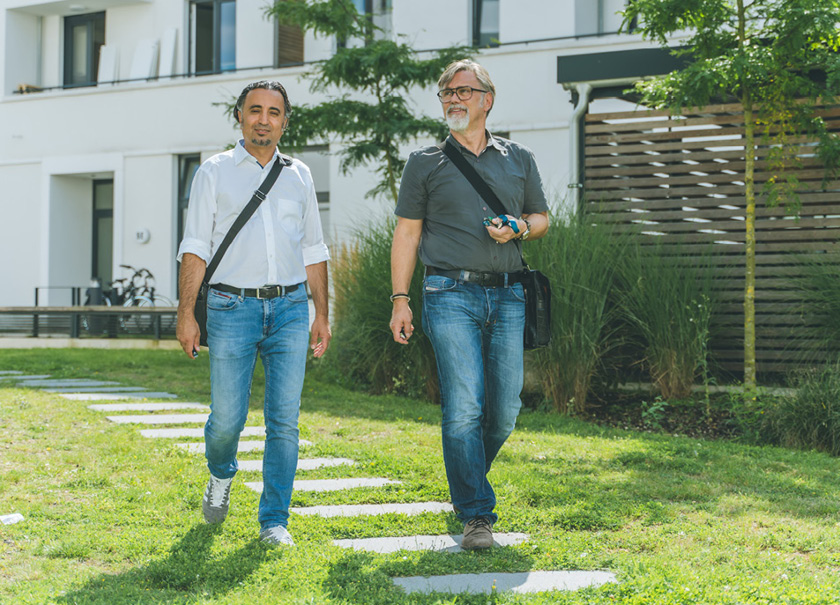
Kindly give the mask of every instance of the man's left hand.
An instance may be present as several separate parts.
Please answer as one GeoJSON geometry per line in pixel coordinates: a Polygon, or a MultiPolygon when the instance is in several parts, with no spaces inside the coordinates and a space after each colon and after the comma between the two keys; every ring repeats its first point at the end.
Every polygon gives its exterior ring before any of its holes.
{"type": "Polygon", "coordinates": [[[331,338],[331,332],[329,322],[325,317],[316,316],[311,328],[310,348],[312,349],[314,358],[319,358],[323,356],[329,345],[331,338]]]}
{"type": "MultiPolygon", "coordinates": [[[[506,225],[501,217],[493,217],[491,225],[486,226],[487,231],[491,238],[499,244],[503,244],[519,237],[519,234],[512,229],[509,225],[506,225]]],[[[505,215],[509,222],[515,223],[520,230],[520,234],[525,228],[524,222],[509,215],[505,215]]]]}

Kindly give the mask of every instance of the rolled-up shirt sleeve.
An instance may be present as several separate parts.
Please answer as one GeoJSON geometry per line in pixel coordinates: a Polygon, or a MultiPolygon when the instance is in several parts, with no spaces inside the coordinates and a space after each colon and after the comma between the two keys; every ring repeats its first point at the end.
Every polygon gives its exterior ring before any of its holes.
{"type": "Polygon", "coordinates": [[[303,260],[305,266],[316,264],[330,259],[328,248],[324,241],[323,232],[314,184],[308,167],[303,166],[306,170],[306,196],[303,220],[303,237],[301,241],[303,260]]]}
{"type": "Polygon", "coordinates": [[[209,264],[212,251],[212,236],[214,228],[217,205],[216,200],[216,187],[213,175],[207,164],[202,164],[196,172],[192,183],[185,226],[184,235],[178,250],[177,261],[181,263],[184,253],[190,253],[196,255],[209,264]]]}

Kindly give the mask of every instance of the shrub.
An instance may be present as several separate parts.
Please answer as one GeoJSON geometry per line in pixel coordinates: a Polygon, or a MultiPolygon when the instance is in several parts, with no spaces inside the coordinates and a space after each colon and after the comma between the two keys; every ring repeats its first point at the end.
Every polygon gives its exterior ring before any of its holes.
{"type": "Polygon", "coordinates": [[[524,246],[529,264],[549,276],[552,288],[552,341],[549,347],[535,351],[533,356],[545,394],[558,412],[578,415],[585,411],[592,381],[605,356],[616,344],[615,307],[610,296],[616,284],[616,270],[626,238],[618,237],[611,228],[592,224],[583,213],[566,220],[552,215],[552,225],[545,237],[524,246]]]}
{"type": "Polygon", "coordinates": [[[794,396],[778,398],[767,405],[764,411],[763,432],[766,440],[785,446],[803,449],[814,449],[824,451],[834,455],[840,455],[840,359],[820,368],[799,372],[793,376],[792,381],[796,391],[794,396]]]}
{"type": "Polygon", "coordinates": [[[800,261],[802,270],[801,277],[795,281],[801,298],[800,312],[812,325],[801,327],[798,331],[799,339],[809,341],[797,347],[801,352],[802,361],[806,363],[818,360],[825,360],[827,355],[836,354],[840,340],[840,254],[832,253],[824,255],[801,257],[800,261]]]}
{"type": "Polygon", "coordinates": [[[643,352],[643,359],[639,360],[647,369],[654,385],[665,400],[688,398],[697,375],[707,372],[711,317],[713,308],[713,276],[710,253],[694,256],[683,253],[680,246],[658,244],[642,245],[638,236],[623,264],[623,293],[621,301],[621,312],[643,352]]]}
{"type": "Polygon", "coordinates": [[[332,266],[334,293],[333,315],[334,319],[334,335],[329,356],[325,360],[334,372],[359,384],[373,394],[395,393],[413,396],[423,396],[436,401],[438,391],[435,361],[430,342],[422,330],[421,317],[422,265],[418,262],[410,289],[415,329],[409,345],[401,345],[394,342],[389,327],[392,305],[389,299],[391,293],[390,250],[395,222],[393,218],[378,224],[372,223],[368,230],[357,235],[354,242],[335,251],[332,266]]]}

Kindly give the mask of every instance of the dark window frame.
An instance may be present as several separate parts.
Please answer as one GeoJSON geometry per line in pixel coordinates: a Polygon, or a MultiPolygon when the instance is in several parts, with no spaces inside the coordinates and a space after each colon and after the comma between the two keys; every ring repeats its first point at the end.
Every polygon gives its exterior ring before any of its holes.
{"type": "MultiPolygon", "coordinates": [[[[92,182],[92,192],[91,196],[92,212],[92,244],[91,267],[91,276],[100,279],[103,286],[107,286],[113,276],[111,275],[98,275],[99,271],[99,225],[100,221],[110,219],[113,221],[113,192],[114,178],[107,178],[105,179],[94,179],[92,182]],[[97,187],[101,185],[107,185],[110,184],[112,191],[110,202],[110,206],[106,208],[98,207],[97,187]]],[[[111,234],[111,256],[113,261],[113,231],[111,234]]]]}
{"type": "MultiPolygon", "coordinates": [[[[485,7],[485,0],[472,0],[472,45],[476,47],[485,48],[489,47],[491,48],[500,46],[499,38],[500,31],[490,32],[482,32],[481,27],[482,14],[485,7]],[[495,33],[495,37],[489,37],[485,40],[481,39],[495,33]]],[[[500,8],[500,1],[494,0],[497,10],[500,8]]]]}
{"type": "MultiPolygon", "coordinates": [[[[182,154],[177,156],[177,168],[178,188],[176,200],[176,234],[175,249],[178,249],[182,240],[185,227],[186,212],[188,207],[192,182],[197,171],[201,163],[201,157],[200,153],[191,153],[187,154],[182,154]]],[[[176,262],[176,292],[177,294],[180,272],[180,263],[176,262]]]]}
{"type": "Polygon", "coordinates": [[[68,88],[95,86],[98,82],[98,70],[100,49],[105,43],[106,14],[104,10],[99,12],[68,16],[64,18],[64,28],[63,87],[68,88]],[[87,43],[84,60],[85,64],[85,76],[83,81],[78,82],[73,80],[76,65],[75,46],[74,29],[80,25],[86,26],[87,38],[87,43]]]}
{"type": "MultiPolygon", "coordinates": [[[[236,70],[236,29],[235,12],[236,0],[191,0],[189,6],[189,74],[195,76],[218,74],[236,70]],[[198,42],[196,33],[198,10],[205,10],[209,7],[212,11],[212,37],[208,69],[203,66],[199,69],[198,42]],[[233,67],[224,70],[222,64],[222,6],[226,4],[232,4],[234,8],[234,33],[232,42],[233,46],[233,67]]],[[[207,58],[202,56],[201,61],[204,62],[207,58]]]]}

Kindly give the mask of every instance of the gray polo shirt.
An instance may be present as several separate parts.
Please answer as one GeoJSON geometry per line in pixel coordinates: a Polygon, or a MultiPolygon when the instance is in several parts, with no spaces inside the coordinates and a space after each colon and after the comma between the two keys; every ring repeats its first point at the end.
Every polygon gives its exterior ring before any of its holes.
{"type": "MultiPolygon", "coordinates": [[[[458,269],[487,272],[511,272],[521,269],[522,263],[516,244],[511,242],[499,246],[490,236],[482,222],[484,218],[495,214],[459,170],[436,145],[412,151],[403,172],[395,215],[409,219],[423,219],[419,256],[424,265],[444,269],[458,269]]],[[[511,216],[548,211],[548,207],[539,172],[532,152],[524,146],[509,140],[493,136],[487,132],[488,145],[477,157],[449,135],[448,140],[456,147],[496,194],[511,216]]]]}

